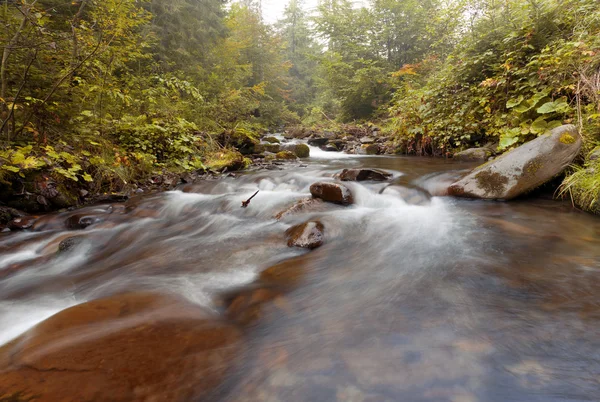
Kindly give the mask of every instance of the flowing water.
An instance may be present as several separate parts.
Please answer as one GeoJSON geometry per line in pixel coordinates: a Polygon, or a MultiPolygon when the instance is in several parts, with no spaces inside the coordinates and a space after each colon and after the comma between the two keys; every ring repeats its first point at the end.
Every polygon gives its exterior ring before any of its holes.
{"type": "Polygon", "coordinates": [[[600,399],[600,219],[573,210],[569,204],[536,197],[507,204],[424,196],[416,206],[384,183],[348,183],[356,202],[350,207],[327,205],[277,220],[274,215],[309,195],[309,186],[316,181],[331,181],[334,173],[349,167],[381,168],[392,172],[398,188],[418,186],[434,192],[470,167],[442,160],[398,157],[360,157],[327,153],[314,149],[306,165],[283,165],[281,170],[255,172],[189,186],[171,192],[146,196],[121,204],[105,205],[41,218],[34,231],[0,236],[0,344],[6,343],[46,318],[71,306],[123,291],[149,290],[176,294],[219,313],[223,294],[255,282],[259,273],[274,264],[301,256],[304,269],[301,281],[287,291],[278,303],[264,305],[262,317],[243,330],[248,351],[212,401],[500,401],[591,401],[600,399]],[[286,247],[285,229],[311,219],[324,223],[326,243],[314,252],[286,247]],[[69,253],[55,255],[59,241],[76,234],[87,239],[69,253]],[[97,222],[83,230],[68,230],[64,222],[78,219],[85,214],[97,222]],[[257,190],[261,190],[246,210],[239,205],[257,190]]]}

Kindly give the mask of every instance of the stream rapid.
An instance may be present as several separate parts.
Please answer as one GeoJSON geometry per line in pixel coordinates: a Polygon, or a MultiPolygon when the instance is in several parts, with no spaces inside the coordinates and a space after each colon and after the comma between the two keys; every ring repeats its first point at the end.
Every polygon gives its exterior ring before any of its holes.
{"type": "Polygon", "coordinates": [[[311,157],[302,164],[281,164],[281,170],[258,171],[183,186],[175,191],[138,197],[122,204],[101,205],[41,217],[32,231],[0,235],[0,344],[5,344],[47,318],[71,306],[126,291],[149,291],[178,295],[219,315],[222,295],[255,282],[261,271],[288,259],[302,258],[306,268],[301,282],[286,292],[279,303],[264,306],[263,317],[244,330],[244,342],[249,350],[213,401],[440,401],[463,402],[488,401],[593,401],[600,396],[600,220],[573,209],[569,203],[537,197],[502,203],[425,196],[421,188],[435,193],[472,166],[444,160],[408,157],[372,157],[327,153],[311,146],[311,157]],[[333,181],[333,175],[345,168],[378,168],[393,173],[392,183],[348,182],[355,203],[347,207],[329,204],[276,220],[276,214],[310,195],[309,186],[317,181],[333,181]],[[319,220],[325,227],[325,245],[313,251],[287,247],[285,230],[308,220],[319,220]],[[75,235],[83,238],[71,252],[55,255],[59,242],[75,235]],[[74,227],[84,217],[94,223],[82,230],[74,227]],[[246,209],[239,206],[257,190],[261,190],[246,209]]]}

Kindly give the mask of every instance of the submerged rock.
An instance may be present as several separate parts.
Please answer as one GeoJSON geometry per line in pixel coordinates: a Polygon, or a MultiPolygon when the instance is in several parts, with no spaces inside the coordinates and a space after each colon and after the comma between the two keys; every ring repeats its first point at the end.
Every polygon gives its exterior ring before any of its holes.
{"type": "Polygon", "coordinates": [[[235,326],[215,318],[198,306],[176,297],[151,293],[133,293],[87,302],[65,310],[51,317],[0,349],[0,396],[19,395],[25,400],[44,402],[65,401],[186,401],[207,398],[225,377],[242,353],[241,333],[235,326]]]}
{"type": "Polygon", "coordinates": [[[469,174],[449,187],[449,194],[454,196],[489,199],[512,199],[530,191],[543,184],[562,172],[573,160],[578,154],[581,148],[582,140],[576,127],[572,125],[564,125],[501,156],[496,159],[477,168],[469,174]]]}
{"type": "Polygon", "coordinates": [[[74,237],[69,237],[61,241],[58,246],[58,253],[64,253],[70,251],[74,249],[80,245],[86,242],[86,238],[82,236],[72,236],[74,237]]]}
{"type": "Polygon", "coordinates": [[[337,175],[341,181],[383,181],[387,180],[392,177],[392,174],[382,170],[376,169],[345,169],[337,175]]]}
{"type": "Polygon", "coordinates": [[[350,190],[345,186],[341,184],[336,183],[322,182],[313,184],[310,188],[310,191],[313,197],[321,199],[325,201],[344,205],[348,205],[354,202],[352,194],[350,190]]]}
{"type": "Polygon", "coordinates": [[[278,304],[283,298],[283,292],[278,288],[274,286],[262,285],[259,283],[248,286],[226,295],[223,301],[225,305],[227,317],[242,325],[248,325],[265,318],[265,307],[272,304],[278,304]]]}
{"type": "Polygon", "coordinates": [[[308,198],[299,201],[287,209],[282,211],[275,215],[275,218],[278,220],[285,218],[287,216],[299,213],[305,212],[309,212],[321,209],[323,205],[323,201],[321,199],[313,198],[308,198]]]}
{"type": "Polygon", "coordinates": [[[90,226],[103,221],[103,218],[99,216],[90,214],[91,215],[85,214],[76,214],[71,216],[66,220],[65,224],[68,230],[73,230],[84,229],[90,226]]]}
{"type": "Polygon", "coordinates": [[[292,227],[285,232],[288,240],[287,243],[289,247],[295,247],[313,249],[320,247],[324,241],[324,225],[318,221],[312,221],[292,227]]]}
{"type": "Polygon", "coordinates": [[[492,156],[492,152],[487,148],[471,148],[464,151],[456,153],[453,158],[458,161],[470,162],[473,161],[481,161],[483,162],[488,160],[492,156]]]}
{"type": "Polygon", "coordinates": [[[417,187],[395,186],[388,186],[381,192],[382,194],[398,196],[405,202],[410,205],[415,205],[422,206],[429,205],[431,202],[432,195],[425,190],[417,187]]]}

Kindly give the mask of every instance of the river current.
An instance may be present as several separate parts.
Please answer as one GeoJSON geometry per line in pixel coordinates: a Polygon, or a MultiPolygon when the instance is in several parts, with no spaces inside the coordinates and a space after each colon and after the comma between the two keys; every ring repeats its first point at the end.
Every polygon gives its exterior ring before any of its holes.
{"type": "Polygon", "coordinates": [[[424,196],[418,187],[434,193],[473,166],[443,160],[406,157],[372,157],[327,153],[311,147],[311,157],[303,164],[281,164],[281,170],[260,171],[184,186],[175,191],[138,197],[123,204],[103,205],[42,217],[32,231],[0,235],[0,346],[63,309],[123,291],[148,291],[175,294],[219,314],[223,295],[254,282],[262,271],[285,260],[303,258],[303,278],[276,303],[266,305],[260,319],[244,329],[244,341],[249,351],[223,383],[215,401],[440,401],[463,402],[490,401],[595,401],[600,399],[600,219],[574,210],[570,204],[536,196],[507,203],[424,196]],[[277,220],[276,214],[308,196],[311,183],[329,180],[343,168],[381,168],[395,175],[390,183],[348,182],[356,203],[347,207],[328,204],[277,220]],[[313,251],[287,247],[284,233],[289,227],[309,220],[319,220],[325,226],[325,245],[313,251]],[[85,238],[73,251],[56,256],[57,244],[72,235],[85,238]],[[87,216],[95,222],[82,231],[64,223],[87,216]],[[257,190],[261,190],[246,209],[239,206],[257,190]],[[416,203],[396,187],[417,195],[416,203]]]}

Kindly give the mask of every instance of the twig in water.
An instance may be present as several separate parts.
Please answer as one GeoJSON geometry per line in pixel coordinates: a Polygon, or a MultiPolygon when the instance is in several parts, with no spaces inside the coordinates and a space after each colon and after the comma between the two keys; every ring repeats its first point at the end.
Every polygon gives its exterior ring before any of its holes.
{"type": "Polygon", "coordinates": [[[260,190],[259,190],[247,200],[242,202],[242,208],[247,208],[249,205],[252,199],[258,194],[260,190]]]}

